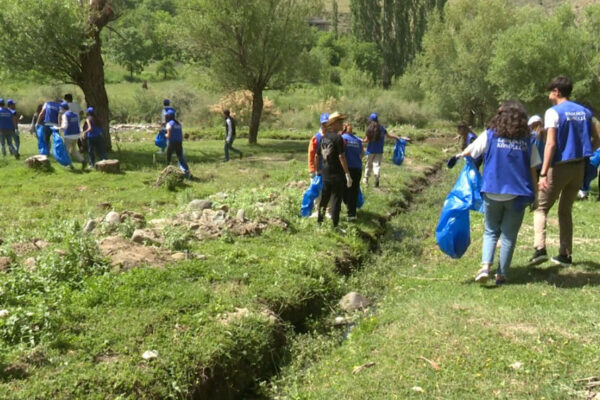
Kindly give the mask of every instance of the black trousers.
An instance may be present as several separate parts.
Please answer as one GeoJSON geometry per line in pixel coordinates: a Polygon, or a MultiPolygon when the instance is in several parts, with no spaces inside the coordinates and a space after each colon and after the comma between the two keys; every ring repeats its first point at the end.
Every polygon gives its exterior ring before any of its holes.
{"type": "Polygon", "coordinates": [[[183,153],[182,142],[177,142],[169,141],[169,143],[167,149],[167,163],[170,165],[173,152],[175,152],[179,162],[183,167],[186,171],[189,171],[189,168],[183,155],[183,153]]]}
{"type": "Polygon", "coordinates": [[[349,172],[352,180],[352,184],[350,188],[344,186],[344,196],[343,200],[346,205],[349,218],[350,217],[355,217],[357,212],[358,192],[359,194],[361,175],[362,177],[362,169],[349,168],[349,172]]]}
{"type": "Polygon", "coordinates": [[[344,194],[345,180],[342,176],[341,178],[330,181],[323,181],[322,193],[318,213],[318,223],[322,222],[328,205],[331,198],[331,206],[330,211],[334,228],[338,226],[341,207],[342,199],[344,194]]]}

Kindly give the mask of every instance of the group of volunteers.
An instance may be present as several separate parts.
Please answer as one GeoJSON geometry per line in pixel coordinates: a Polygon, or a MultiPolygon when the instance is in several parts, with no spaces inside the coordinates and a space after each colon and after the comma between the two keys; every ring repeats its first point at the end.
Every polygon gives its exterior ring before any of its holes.
{"type": "Polygon", "coordinates": [[[5,102],[3,98],[0,98],[0,141],[2,156],[6,156],[6,147],[8,144],[9,153],[19,160],[20,137],[19,135],[18,122],[20,117],[15,108],[17,103],[13,100],[9,99],[5,102]]]}
{"type": "Polygon", "coordinates": [[[320,175],[323,183],[321,194],[315,201],[317,205],[317,222],[321,224],[328,208],[334,227],[338,227],[342,201],[346,204],[348,221],[352,221],[357,219],[357,206],[365,152],[363,143],[367,144],[367,158],[364,177],[362,181],[367,186],[372,172],[374,176],[374,186],[379,188],[381,167],[385,138],[400,139],[390,133],[379,123],[377,113],[372,113],[369,118],[369,123],[365,137],[361,139],[354,135],[352,125],[344,122],[346,117],[338,112],[329,114],[325,113],[320,115],[320,129],[310,140],[308,150],[308,167],[311,178],[320,175]]]}
{"type": "Polygon", "coordinates": [[[476,137],[464,123],[458,129],[462,142],[463,150],[447,162],[451,168],[458,158],[469,157],[483,160],[482,187],[484,206],[484,229],[482,251],[482,264],[474,280],[485,284],[490,276],[497,244],[500,239],[499,265],[494,279],[497,285],[505,283],[515,248],[517,237],[528,205],[534,212],[534,253],[528,265],[536,265],[549,260],[546,245],[546,226],[548,213],[557,200],[560,243],[557,255],[550,259],[554,263],[563,266],[572,265],[573,243],[573,231],[572,208],[582,184],[589,159],[600,146],[600,138],[596,129],[591,110],[569,99],[573,86],[569,78],[559,75],[548,85],[549,97],[552,107],[546,111],[543,122],[539,115],[529,118],[523,106],[517,102],[508,101],[501,104],[484,133],[476,137]]]}

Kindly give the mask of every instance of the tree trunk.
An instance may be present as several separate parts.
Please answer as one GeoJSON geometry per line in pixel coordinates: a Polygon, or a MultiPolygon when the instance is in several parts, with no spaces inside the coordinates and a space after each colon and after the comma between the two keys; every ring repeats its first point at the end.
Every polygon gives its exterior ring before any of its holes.
{"type": "Polygon", "coordinates": [[[263,109],[263,88],[256,88],[251,92],[253,92],[252,113],[249,132],[249,144],[256,144],[257,142],[258,131],[261,117],[263,109]]]}
{"type": "Polygon", "coordinates": [[[104,78],[104,66],[101,51],[101,45],[98,31],[93,37],[94,45],[90,47],[88,52],[81,54],[82,73],[77,81],[78,85],[83,91],[87,105],[95,107],[95,112],[98,122],[104,133],[106,150],[111,152],[112,148],[111,138],[109,128],[109,105],[104,78]]]}

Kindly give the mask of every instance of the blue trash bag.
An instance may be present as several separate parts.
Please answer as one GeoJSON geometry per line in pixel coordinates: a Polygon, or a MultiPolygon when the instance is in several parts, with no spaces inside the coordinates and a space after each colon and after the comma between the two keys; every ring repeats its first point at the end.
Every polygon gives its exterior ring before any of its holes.
{"type": "Polygon", "coordinates": [[[49,154],[49,148],[48,143],[45,142],[45,130],[50,128],[43,125],[37,125],[36,128],[36,134],[38,142],[38,150],[40,155],[44,155],[48,156],[49,154]]]}
{"type": "Polygon", "coordinates": [[[595,166],[592,162],[592,158],[590,158],[588,162],[587,162],[585,166],[584,179],[584,186],[587,186],[588,190],[590,185],[593,180],[598,174],[598,166],[595,166]]]}
{"type": "Polygon", "coordinates": [[[365,199],[363,194],[361,190],[359,189],[358,195],[357,206],[358,209],[362,208],[363,204],[364,206],[365,199]]]}
{"type": "Polygon", "coordinates": [[[54,158],[58,161],[61,165],[66,166],[72,165],[72,162],[65,145],[61,136],[56,128],[52,128],[52,150],[54,158]]]}
{"type": "Polygon", "coordinates": [[[598,168],[600,165],[600,149],[597,149],[590,158],[589,163],[596,168],[598,168]]]}
{"type": "Polygon", "coordinates": [[[405,155],[406,141],[403,139],[397,139],[396,141],[394,150],[393,155],[393,162],[397,165],[402,165],[403,161],[404,161],[405,155]]]}
{"type": "Polygon", "coordinates": [[[301,217],[309,217],[312,213],[314,201],[321,193],[323,183],[322,182],[322,178],[319,174],[313,178],[313,179],[309,188],[305,192],[303,196],[301,208],[301,217]]]}
{"type": "Polygon", "coordinates": [[[155,139],[155,145],[158,147],[163,150],[167,147],[167,144],[166,131],[163,129],[158,132],[158,133],[155,139]]]}
{"type": "Polygon", "coordinates": [[[460,174],[452,190],[446,198],[436,229],[436,241],[441,250],[446,254],[453,258],[460,258],[466,251],[470,244],[470,223],[469,210],[483,211],[483,201],[481,193],[482,178],[472,159],[467,157],[465,160],[466,164],[460,174]]]}

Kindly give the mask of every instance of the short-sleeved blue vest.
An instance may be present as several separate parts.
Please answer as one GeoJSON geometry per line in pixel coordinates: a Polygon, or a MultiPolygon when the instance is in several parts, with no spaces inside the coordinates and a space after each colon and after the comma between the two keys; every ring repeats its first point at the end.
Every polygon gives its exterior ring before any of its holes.
{"type": "Polygon", "coordinates": [[[64,114],[67,119],[67,127],[64,132],[65,136],[67,136],[78,135],[81,131],[80,132],[79,122],[79,118],[77,114],[69,110],[64,113],[64,114]]]}
{"type": "Polygon", "coordinates": [[[170,132],[169,141],[172,142],[182,142],[183,138],[182,129],[181,125],[177,124],[174,120],[170,120],[172,121],[167,122],[167,128],[170,128],[170,132]]]}
{"type": "Polygon", "coordinates": [[[367,147],[367,152],[370,154],[382,154],[384,150],[384,146],[386,134],[387,132],[384,126],[382,124],[380,127],[380,136],[379,140],[375,141],[369,141],[367,147]]]}
{"type": "Polygon", "coordinates": [[[362,151],[362,141],[358,138],[352,134],[344,133],[342,137],[345,143],[345,154],[347,163],[349,168],[356,169],[362,169],[362,161],[361,157],[362,151]]]}
{"type": "Polygon", "coordinates": [[[60,104],[55,102],[46,102],[45,105],[45,114],[44,123],[47,124],[53,124],[58,125],[59,123],[58,118],[59,116],[60,104]]]}
{"type": "Polygon", "coordinates": [[[592,123],[592,114],[590,110],[576,103],[570,101],[566,101],[551,108],[558,112],[559,120],[559,125],[557,130],[556,141],[557,145],[553,163],[565,162],[591,156],[593,152],[590,136],[592,123]]]}
{"type": "Polygon", "coordinates": [[[13,114],[10,109],[9,109],[5,107],[0,107],[0,129],[5,130],[12,130],[14,129],[13,118],[13,114]]]}

